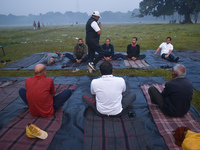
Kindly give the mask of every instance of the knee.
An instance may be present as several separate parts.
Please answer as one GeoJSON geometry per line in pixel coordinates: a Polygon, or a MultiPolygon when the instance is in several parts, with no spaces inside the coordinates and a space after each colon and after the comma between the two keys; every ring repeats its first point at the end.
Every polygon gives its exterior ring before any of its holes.
{"type": "Polygon", "coordinates": [[[26,89],[22,88],[21,88],[18,93],[19,93],[20,96],[24,94],[26,94],[26,89]]]}
{"type": "Polygon", "coordinates": [[[154,86],[150,86],[152,87],[149,87],[148,92],[149,93],[156,88],[154,86]]]}

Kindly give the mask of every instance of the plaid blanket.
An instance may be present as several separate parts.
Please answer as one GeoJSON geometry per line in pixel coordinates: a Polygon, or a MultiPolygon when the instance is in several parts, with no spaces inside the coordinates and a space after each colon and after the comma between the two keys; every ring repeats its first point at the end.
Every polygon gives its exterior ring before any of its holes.
{"type": "MultiPolygon", "coordinates": [[[[140,86],[147,100],[148,106],[149,104],[149,109],[153,117],[155,123],[160,133],[163,137],[169,149],[177,150],[182,149],[176,145],[174,144],[175,140],[173,136],[173,131],[178,127],[185,126],[191,128],[189,129],[195,132],[200,132],[200,123],[194,118],[190,112],[189,112],[183,117],[176,117],[178,118],[173,117],[169,117],[164,115],[161,111],[157,105],[151,103],[150,97],[148,93],[148,90],[151,85],[142,85],[140,86]]],[[[152,86],[155,86],[160,92],[164,89],[164,85],[155,84],[152,86]]]]}
{"type": "Polygon", "coordinates": [[[133,68],[143,68],[151,66],[150,65],[146,63],[146,61],[142,59],[143,60],[138,60],[134,61],[130,60],[124,60],[125,66],[133,68]]]}
{"type": "Polygon", "coordinates": [[[17,81],[18,80],[11,80],[9,81],[4,81],[0,82],[0,88],[3,88],[17,81]]]}
{"type": "MultiPolygon", "coordinates": [[[[113,66],[120,66],[118,62],[118,60],[113,60],[109,61],[113,66]]],[[[97,66],[100,66],[101,64],[101,63],[105,62],[101,60],[97,63],[97,66]]]]}
{"type": "Polygon", "coordinates": [[[123,113],[121,117],[101,117],[97,116],[91,108],[88,108],[87,111],[85,122],[84,136],[83,149],[85,150],[89,150],[98,149],[102,150],[109,149],[107,150],[117,149],[121,150],[122,149],[128,149],[126,150],[133,149],[153,149],[153,146],[149,136],[145,132],[144,128],[139,119],[133,118],[128,117],[127,113],[123,113]]]}
{"type": "MultiPolygon", "coordinates": [[[[14,150],[27,149],[47,149],[54,136],[59,129],[62,123],[62,115],[63,113],[61,107],[53,116],[49,118],[35,117],[30,114],[29,109],[25,110],[21,113],[4,128],[0,133],[0,141],[1,149],[10,149],[14,150]],[[26,136],[26,126],[28,123],[32,123],[48,133],[48,135],[47,139],[43,140],[37,139],[31,139],[26,136]]],[[[64,85],[56,84],[55,83],[56,93],[57,94],[61,92],[70,86],[69,84],[64,85]]]]}
{"type": "Polygon", "coordinates": [[[25,86],[25,80],[21,81],[17,81],[13,82],[14,81],[8,81],[1,84],[2,88],[0,88],[0,98],[1,96],[0,103],[0,111],[2,110],[8,105],[16,99],[17,99],[19,95],[18,92],[20,88],[24,88],[25,86]]]}

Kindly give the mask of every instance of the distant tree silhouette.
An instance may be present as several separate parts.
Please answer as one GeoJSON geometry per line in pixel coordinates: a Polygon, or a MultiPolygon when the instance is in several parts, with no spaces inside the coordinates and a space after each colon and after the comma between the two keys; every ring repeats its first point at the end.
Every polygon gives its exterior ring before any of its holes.
{"type": "Polygon", "coordinates": [[[140,16],[143,16],[152,15],[156,17],[168,15],[168,16],[174,14],[174,12],[178,12],[178,14],[183,15],[184,15],[185,19],[184,22],[187,23],[192,23],[191,19],[191,15],[194,14],[198,14],[200,11],[200,0],[142,0],[144,1],[140,2],[140,16]]]}

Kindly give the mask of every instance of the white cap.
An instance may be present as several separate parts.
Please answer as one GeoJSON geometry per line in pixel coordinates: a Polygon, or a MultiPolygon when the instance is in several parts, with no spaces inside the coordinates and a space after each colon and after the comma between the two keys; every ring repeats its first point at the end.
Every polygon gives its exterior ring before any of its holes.
{"type": "Polygon", "coordinates": [[[101,18],[99,11],[95,11],[91,14],[93,15],[101,18]]]}

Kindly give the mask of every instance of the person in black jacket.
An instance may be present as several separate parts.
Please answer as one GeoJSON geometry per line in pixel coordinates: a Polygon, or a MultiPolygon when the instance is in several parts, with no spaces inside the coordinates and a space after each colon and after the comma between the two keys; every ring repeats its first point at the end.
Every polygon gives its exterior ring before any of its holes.
{"type": "Polygon", "coordinates": [[[128,60],[134,60],[132,61],[144,59],[146,56],[147,55],[142,54],[141,56],[140,53],[140,47],[137,43],[137,37],[133,37],[132,42],[132,43],[127,46],[127,52],[128,60]]]}
{"type": "Polygon", "coordinates": [[[94,11],[92,15],[88,21],[87,20],[86,27],[86,43],[88,47],[88,68],[90,72],[90,68],[94,71],[96,71],[95,67],[98,62],[99,61],[103,58],[104,54],[104,50],[103,49],[99,43],[101,32],[101,22],[97,23],[100,17],[100,13],[98,11],[94,11]],[[95,53],[96,51],[99,55],[95,58],[95,53]]]}
{"type": "Polygon", "coordinates": [[[151,100],[151,102],[158,105],[163,113],[168,116],[177,117],[181,117],[183,116],[189,111],[190,107],[190,103],[192,99],[193,91],[193,86],[191,82],[185,77],[186,73],[186,70],[184,66],[179,64],[178,64],[174,66],[172,70],[172,76],[174,79],[166,83],[165,86],[165,87],[161,94],[154,86],[151,86],[148,90],[151,100]]]}

